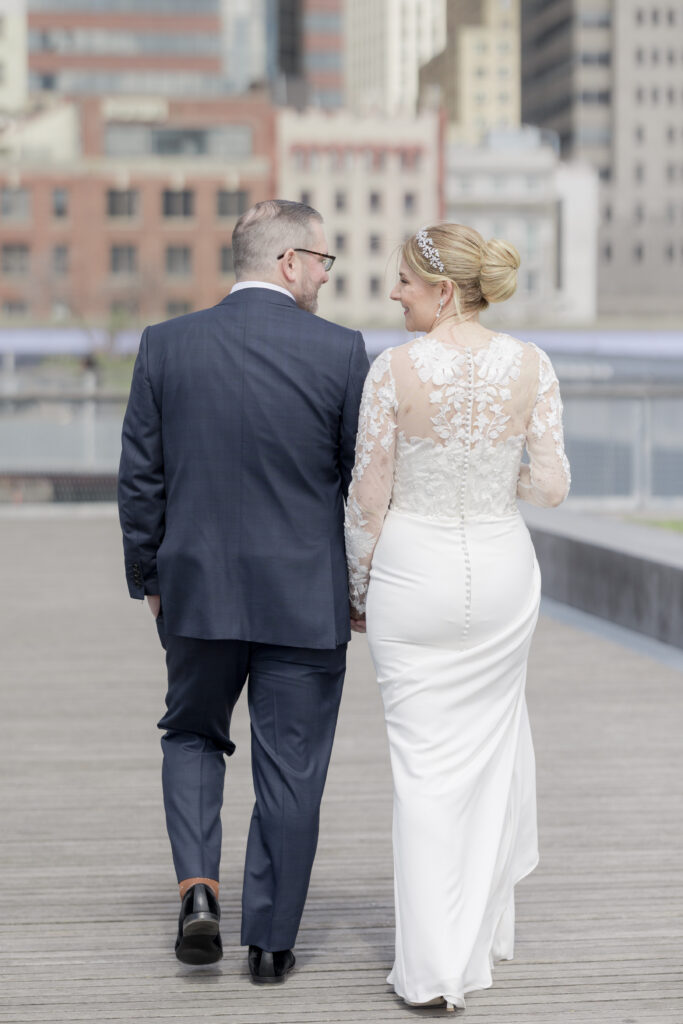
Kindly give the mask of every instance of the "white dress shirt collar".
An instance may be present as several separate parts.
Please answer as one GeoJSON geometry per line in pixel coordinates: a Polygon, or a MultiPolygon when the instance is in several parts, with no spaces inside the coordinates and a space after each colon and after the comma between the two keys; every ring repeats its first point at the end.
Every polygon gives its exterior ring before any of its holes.
{"type": "Polygon", "coordinates": [[[250,288],[263,288],[280,292],[296,301],[294,295],[284,287],[268,282],[253,280],[237,282],[233,285],[230,292],[232,294],[239,290],[250,288]]]}

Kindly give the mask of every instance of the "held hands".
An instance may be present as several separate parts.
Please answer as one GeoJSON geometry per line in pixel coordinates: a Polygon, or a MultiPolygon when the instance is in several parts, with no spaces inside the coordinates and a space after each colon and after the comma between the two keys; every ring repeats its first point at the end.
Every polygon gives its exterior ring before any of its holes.
{"type": "Polygon", "coordinates": [[[366,633],[366,618],[364,613],[360,613],[350,604],[350,627],[353,632],[362,633],[366,633]]]}
{"type": "Polygon", "coordinates": [[[154,618],[157,619],[160,611],[161,603],[161,599],[159,595],[146,595],[146,598],[149,605],[150,610],[154,618]]]}

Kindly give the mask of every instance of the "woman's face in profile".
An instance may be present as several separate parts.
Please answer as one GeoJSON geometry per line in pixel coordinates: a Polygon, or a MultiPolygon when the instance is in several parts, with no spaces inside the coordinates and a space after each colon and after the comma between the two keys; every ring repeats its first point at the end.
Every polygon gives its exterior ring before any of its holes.
{"type": "Polygon", "coordinates": [[[433,325],[439,305],[438,292],[438,285],[426,282],[410,269],[406,262],[402,259],[399,269],[397,282],[390,294],[391,299],[400,302],[403,308],[406,330],[411,331],[428,332],[433,325]]]}

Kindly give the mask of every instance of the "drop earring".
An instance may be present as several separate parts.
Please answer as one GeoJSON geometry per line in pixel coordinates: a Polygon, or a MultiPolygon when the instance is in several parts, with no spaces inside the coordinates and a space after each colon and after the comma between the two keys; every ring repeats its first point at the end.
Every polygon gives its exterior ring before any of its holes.
{"type": "Polygon", "coordinates": [[[444,303],[444,299],[443,296],[442,296],[439,302],[439,306],[436,315],[436,320],[438,320],[441,314],[443,307],[444,303]]]}

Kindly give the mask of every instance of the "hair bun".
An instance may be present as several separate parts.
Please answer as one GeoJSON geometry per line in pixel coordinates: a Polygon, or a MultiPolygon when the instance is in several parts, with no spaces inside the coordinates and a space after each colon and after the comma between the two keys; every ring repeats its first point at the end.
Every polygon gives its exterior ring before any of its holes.
{"type": "Polygon", "coordinates": [[[517,287],[517,270],[520,264],[520,257],[516,248],[509,243],[498,239],[492,239],[484,243],[481,255],[480,286],[482,297],[490,303],[501,302],[511,297],[517,287]]]}

